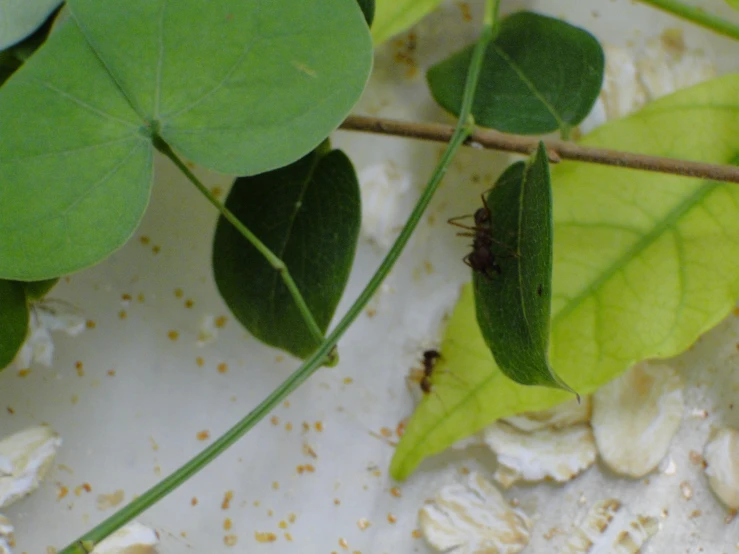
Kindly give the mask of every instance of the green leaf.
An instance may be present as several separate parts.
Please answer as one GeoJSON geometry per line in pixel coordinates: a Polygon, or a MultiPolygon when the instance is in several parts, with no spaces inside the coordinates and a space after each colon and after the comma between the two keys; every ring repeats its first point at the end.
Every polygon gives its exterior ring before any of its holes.
{"type": "MultiPolygon", "coordinates": [[[[499,266],[484,271],[474,270],[473,277],[477,322],[497,365],[506,376],[522,385],[542,385],[570,390],[559,378],[549,365],[548,354],[551,304],[552,256],[552,197],[548,158],[542,142],[527,163],[519,162],[509,167],[499,179],[486,199],[492,228],[492,244],[482,241],[482,249],[492,253],[499,266]]],[[[478,228],[477,242],[491,236],[489,230],[478,228]]]]}
{"type": "Polygon", "coordinates": [[[395,35],[409,28],[437,7],[443,0],[376,0],[376,10],[371,32],[374,43],[378,45],[395,35]]]}
{"type": "Polygon", "coordinates": [[[8,50],[0,52],[0,87],[22,64],[11,51],[8,50]]]}
{"type": "Polygon", "coordinates": [[[735,9],[739,9],[739,0],[725,0],[728,5],[735,9]]]}
{"type": "Polygon", "coordinates": [[[0,0],[0,51],[22,40],[43,24],[46,19],[62,2],[61,0],[0,0]]]}
{"type": "Polygon", "coordinates": [[[12,362],[24,341],[28,330],[29,316],[25,292],[22,284],[12,281],[0,280],[0,369],[4,368],[12,362]]]}
{"type": "Polygon", "coordinates": [[[359,6],[365,18],[368,27],[371,27],[374,19],[375,13],[375,0],[357,0],[359,6]]]}
{"type": "MultiPolygon", "coordinates": [[[[474,101],[472,112],[477,124],[506,132],[524,134],[537,134],[560,130],[565,134],[588,115],[600,92],[604,68],[604,54],[597,40],[586,31],[556,19],[529,12],[517,12],[501,21],[499,33],[487,49],[474,101]]],[[[426,75],[433,97],[441,106],[455,115],[459,114],[467,71],[474,46],[471,45],[432,67],[426,75]]]]}
{"type": "Polygon", "coordinates": [[[42,299],[58,282],[59,278],[53,278],[46,280],[40,281],[24,282],[22,283],[24,287],[26,296],[29,301],[34,301],[42,299]]]}
{"type": "Polygon", "coordinates": [[[261,2],[254,0],[224,0],[204,7],[200,0],[156,1],[69,0],[72,19],[51,36],[44,46],[0,88],[0,250],[0,277],[21,280],[42,280],[75,271],[101,260],[124,243],[134,231],[147,205],[152,179],[152,135],[157,133],[180,153],[199,164],[224,173],[254,174],[290,163],[315,147],[340,123],[360,95],[370,70],[372,52],[368,30],[357,3],[340,0],[261,2]]]}
{"type": "MultiPolygon", "coordinates": [[[[687,349],[697,338],[727,316],[739,296],[739,189],[737,185],[564,161],[552,170],[555,234],[550,361],[564,380],[585,396],[642,359],[671,357],[687,349]]],[[[395,478],[406,478],[420,461],[497,420],[516,413],[546,409],[570,397],[562,391],[518,385],[506,378],[497,368],[475,321],[472,291],[468,285],[455,310],[441,345],[442,356],[432,378],[434,393],[426,396],[410,421],[391,465],[395,478]]],[[[707,162],[736,164],[739,160],[739,75],[728,75],[657,100],[633,116],[605,125],[583,139],[585,145],[707,162]]]]}
{"type": "MultiPolygon", "coordinates": [[[[321,330],[326,331],[348,279],[358,237],[361,216],[359,187],[351,162],[343,152],[317,150],[289,166],[256,176],[236,179],[225,205],[276,255],[285,263],[321,330]]],[[[309,330],[277,271],[222,217],[218,223],[214,240],[213,261],[215,279],[220,293],[236,317],[254,336],[266,343],[303,358],[315,351],[319,343],[309,330]]]]}

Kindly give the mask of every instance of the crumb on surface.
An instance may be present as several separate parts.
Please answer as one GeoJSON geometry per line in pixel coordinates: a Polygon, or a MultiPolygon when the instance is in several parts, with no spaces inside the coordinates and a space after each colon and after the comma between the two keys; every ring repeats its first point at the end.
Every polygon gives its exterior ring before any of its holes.
{"type": "Polygon", "coordinates": [[[230,508],[230,504],[234,496],[233,490],[229,490],[225,492],[221,507],[222,510],[226,510],[230,508]]]}
{"type": "Polygon", "coordinates": [[[274,542],[277,540],[277,535],[272,532],[261,532],[255,531],[255,537],[256,541],[261,543],[274,542]]]}
{"type": "Polygon", "coordinates": [[[200,430],[196,435],[197,440],[202,441],[208,440],[210,437],[210,431],[206,430],[200,430]]]}

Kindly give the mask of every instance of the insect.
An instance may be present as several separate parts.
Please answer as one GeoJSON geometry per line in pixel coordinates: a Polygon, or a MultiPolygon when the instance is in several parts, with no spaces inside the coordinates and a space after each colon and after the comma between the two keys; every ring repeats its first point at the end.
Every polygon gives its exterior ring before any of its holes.
{"type": "Polygon", "coordinates": [[[492,252],[491,248],[496,241],[492,237],[491,214],[483,192],[482,197],[483,207],[477,209],[473,215],[474,227],[457,223],[457,220],[469,217],[468,215],[455,217],[448,220],[449,223],[470,231],[465,233],[459,233],[458,236],[473,236],[472,251],[462,259],[473,271],[481,273],[490,278],[493,272],[500,275],[502,271],[497,261],[498,256],[492,252]]]}
{"type": "Polygon", "coordinates": [[[411,370],[410,380],[418,383],[421,389],[424,394],[429,394],[432,389],[431,378],[436,362],[441,356],[440,351],[433,349],[423,351],[422,359],[423,369],[415,369],[411,370]]]}

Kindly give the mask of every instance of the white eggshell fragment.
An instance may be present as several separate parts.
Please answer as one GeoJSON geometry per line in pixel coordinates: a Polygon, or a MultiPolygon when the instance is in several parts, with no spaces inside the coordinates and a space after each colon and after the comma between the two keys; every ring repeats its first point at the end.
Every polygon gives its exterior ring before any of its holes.
{"type": "Polygon", "coordinates": [[[433,501],[422,508],[419,513],[419,521],[421,529],[428,543],[439,551],[456,554],[517,554],[528,544],[532,525],[531,521],[522,511],[512,508],[494,485],[477,473],[471,473],[466,484],[456,484],[443,487],[436,495],[433,501]]]}
{"type": "Polygon", "coordinates": [[[591,416],[591,401],[590,397],[585,397],[579,402],[575,399],[565,402],[547,410],[532,412],[527,412],[514,416],[503,419],[503,421],[523,431],[529,432],[547,428],[547,427],[560,428],[582,423],[588,423],[591,416]]]}
{"type": "Polygon", "coordinates": [[[0,514],[0,554],[12,554],[11,546],[14,546],[14,529],[12,524],[8,518],[0,514]]]}
{"type": "Polygon", "coordinates": [[[61,443],[61,438],[47,426],[36,426],[10,436],[0,441],[0,507],[6,506],[36,489],[50,467],[61,443]]]}
{"type": "Polygon", "coordinates": [[[134,521],[123,527],[95,546],[90,554],[157,554],[158,550],[159,538],[157,532],[139,523],[134,521]]]}
{"type": "Polygon", "coordinates": [[[568,481],[593,464],[597,456],[594,438],[590,427],[585,424],[574,425],[563,429],[553,429],[547,428],[529,433],[520,431],[505,423],[497,422],[483,430],[484,441],[492,451],[497,454],[499,466],[494,478],[507,488],[519,480],[530,481],[539,481],[547,479],[562,482],[568,481]]]}
{"type": "Polygon", "coordinates": [[[654,535],[659,529],[658,519],[652,516],[634,515],[616,499],[606,499],[595,504],[590,510],[582,523],[569,538],[559,554],[637,554],[646,541],[654,535]]]}
{"type": "Polygon", "coordinates": [[[709,483],[716,496],[730,508],[739,510],[739,431],[731,428],[723,428],[718,430],[704,448],[703,457],[707,465],[705,471],[708,477],[709,483]]]}
{"type": "Polygon", "coordinates": [[[599,453],[606,464],[616,473],[633,477],[641,477],[656,468],[669,449],[670,442],[680,426],[684,407],[682,390],[683,384],[679,376],[671,367],[660,363],[642,362],[635,365],[623,375],[607,384],[593,395],[593,412],[591,421],[599,453]]]}

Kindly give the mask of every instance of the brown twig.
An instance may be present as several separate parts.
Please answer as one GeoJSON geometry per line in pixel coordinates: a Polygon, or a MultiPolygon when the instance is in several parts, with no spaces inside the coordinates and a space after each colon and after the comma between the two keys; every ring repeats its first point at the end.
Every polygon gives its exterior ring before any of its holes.
{"type": "MultiPolygon", "coordinates": [[[[582,146],[575,143],[556,140],[544,140],[551,162],[555,163],[561,160],[571,160],[706,179],[739,183],[739,167],[697,162],[639,154],[608,149],[582,146]]],[[[372,117],[351,115],[341,124],[340,129],[360,131],[442,142],[448,142],[452,135],[454,128],[449,125],[433,123],[419,123],[372,117]]],[[[538,138],[503,133],[491,130],[478,130],[464,143],[468,146],[525,154],[529,154],[535,150],[539,142],[538,138]]]]}

